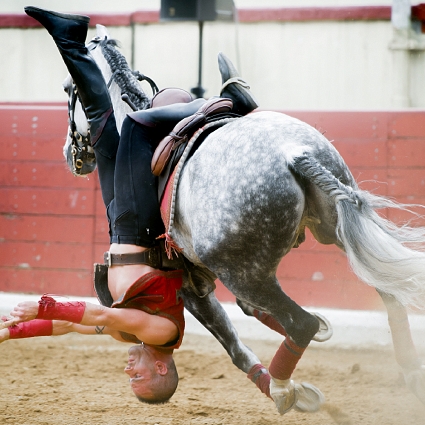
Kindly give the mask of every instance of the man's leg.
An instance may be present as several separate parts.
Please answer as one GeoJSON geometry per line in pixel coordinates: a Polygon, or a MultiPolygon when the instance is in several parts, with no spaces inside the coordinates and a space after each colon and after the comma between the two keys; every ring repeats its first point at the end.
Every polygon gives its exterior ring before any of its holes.
{"type": "Polygon", "coordinates": [[[26,7],[25,12],[43,25],[51,35],[77,88],[79,96],[84,107],[90,126],[91,142],[95,152],[103,199],[106,207],[114,197],[113,182],[115,163],[115,158],[119,142],[119,135],[117,129],[113,110],[108,90],[100,70],[85,46],[89,20],[87,16],[63,14],[32,7],[26,7]]]}
{"type": "Polygon", "coordinates": [[[114,181],[115,197],[108,209],[108,216],[111,228],[111,243],[138,245],[144,247],[151,247],[155,242],[156,237],[165,232],[161,217],[157,193],[157,179],[151,172],[150,166],[155,142],[155,130],[149,127],[141,125],[128,117],[123,122],[120,142],[117,155],[114,181]]]}

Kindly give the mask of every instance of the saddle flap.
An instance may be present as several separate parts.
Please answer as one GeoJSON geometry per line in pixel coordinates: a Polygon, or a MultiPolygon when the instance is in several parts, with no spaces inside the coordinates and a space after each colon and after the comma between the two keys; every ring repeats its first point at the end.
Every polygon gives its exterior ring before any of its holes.
{"type": "Polygon", "coordinates": [[[153,174],[157,176],[161,175],[163,171],[168,163],[172,153],[175,149],[175,145],[179,146],[188,140],[188,133],[193,129],[200,127],[205,121],[205,115],[195,114],[185,118],[178,123],[171,133],[161,140],[154,152],[151,163],[151,167],[153,174]]]}

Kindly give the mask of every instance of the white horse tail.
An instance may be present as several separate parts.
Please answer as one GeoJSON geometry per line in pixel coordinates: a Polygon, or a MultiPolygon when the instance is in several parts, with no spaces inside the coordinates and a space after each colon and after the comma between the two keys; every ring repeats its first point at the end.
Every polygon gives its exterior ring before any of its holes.
{"type": "Polygon", "coordinates": [[[356,275],[366,283],[385,293],[393,295],[404,305],[410,305],[421,309],[425,309],[425,227],[414,228],[406,225],[400,227],[378,215],[374,210],[382,208],[393,208],[401,210],[408,210],[406,205],[397,203],[387,198],[373,195],[371,193],[350,187],[342,183],[329,171],[307,154],[293,159],[291,166],[293,171],[318,186],[321,190],[334,199],[338,217],[336,232],[338,238],[344,247],[351,266],[356,275]]]}

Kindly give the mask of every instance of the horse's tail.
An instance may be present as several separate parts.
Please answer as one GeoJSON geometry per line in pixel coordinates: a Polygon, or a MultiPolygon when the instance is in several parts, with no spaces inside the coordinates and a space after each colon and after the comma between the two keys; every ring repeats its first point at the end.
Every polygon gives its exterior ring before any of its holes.
{"type": "Polygon", "coordinates": [[[352,188],[342,183],[328,170],[311,157],[304,155],[293,160],[291,168],[296,173],[316,185],[335,201],[338,218],[336,230],[337,236],[343,245],[353,270],[360,279],[379,290],[396,297],[401,303],[423,309],[425,305],[425,227],[414,228],[406,225],[399,227],[377,214],[374,209],[387,208],[395,208],[401,210],[408,210],[407,206],[392,201],[384,197],[372,195],[368,192],[352,188]]]}

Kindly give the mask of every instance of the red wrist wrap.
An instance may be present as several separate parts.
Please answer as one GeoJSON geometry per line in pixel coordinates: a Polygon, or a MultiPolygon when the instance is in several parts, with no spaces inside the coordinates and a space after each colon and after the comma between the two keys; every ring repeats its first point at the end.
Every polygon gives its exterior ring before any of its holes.
{"type": "Polygon", "coordinates": [[[13,326],[9,327],[9,339],[29,338],[33,337],[44,336],[51,336],[53,331],[53,325],[51,320],[39,320],[35,319],[27,322],[22,322],[13,326]]]}
{"type": "Polygon", "coordinates": [[[289,379],[294,371],[296,366],[302,355],[307,347],[302,348],[297,346],[288,336],[283,342],[277,351],[270,364],[269,371],[272,377],[277,379],[284,380],[289,379]]]}
{"type": "Polygon", "coordinates": [[[265,367],[261,364],[257,364],[252,367],[247,376],[251,381],[255,383],[262,393],[266,395],[267,397],[271,398],[270,393],[270,380],[271,378],[265,367]]]}
{"type": "Polygon", "coordinates": [[[262,312],[256,309],[254,309],[253,313],[255,318],[268,327],[272,330],[273,330],[286,337],[287,335],[286,331],[285,330],[281,324],[279,323],[272,317],[268,314],[264,312],[262,312]]]}
{"type": "Polygon", "coordinates": [[[43,295],[39,302],[39,306],[38,313],[36,317],[37,319],[54,320],[62,320],[71,322],[76,323],[80,323],[83,317],[86,306],[86,303],[83,301],[67,302],[63,303],[61,302],[57,302],[51,297],[47,295],[43,295]]]}

